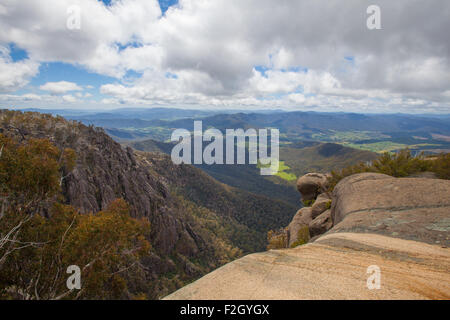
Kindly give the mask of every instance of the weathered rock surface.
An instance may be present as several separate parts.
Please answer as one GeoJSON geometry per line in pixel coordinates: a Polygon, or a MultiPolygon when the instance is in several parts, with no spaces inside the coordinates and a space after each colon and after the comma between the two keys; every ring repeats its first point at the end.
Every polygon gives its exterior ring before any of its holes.
{"type": "Polygon", "coordinates": [[[309,173],[297,179],[297,187],[298,191],[302,194],[302,200],[312,200],[316,198],[322,191],[326,189],[327,183],[327,177],[325,174],[317,173],[309,173]]]}
{"type": "Polygon", "coordinates": [[[304,232],[309,230],[307,228],[309,223],[313,220],[312,217],[312,208],[306,207],[299,210],[294,217],[288,227],[288,231],[289,247],[300,240],[300,242],[306,242],[309,240],[309,236],[305,236],[304,232]]]}
{"type": "MultiPolygon", "coordinates": [[[[450,181],[426,178],[394,178],[383,174],[363,173],[345,178],[334,188],[332,208],[323,212],[313,219],[313,208],[302,208],[295,216],[288,228],[290,236],[289,246],[297,241],[291,236],[307,225],[314,242],[291,249],[276,250],[250,255],[230,263],[171,295],[166,299],[450,299],[450,181]],[[367,285],[367,268],[374,265],[381,269],[381,287],[377,290],[368,290],[367,285]]],[[[328,195],[321,194],[316,201],[327,201],[328,195]]]]}
{"type": "Polygon", "coordinates": [[[168,296],[164,299],[230,299],[234,300],[269,299],[450,299],[450,249],[415,241],[399,239],[373,234],[340,233],[323,236],[315,242],[294,249],[276,250],[249,255],[226,265],[168,296]],[[367,286],[367,268],[373,265],[379,266],[381,273],[380,289],[369,290],[367,286]]]}
{"type": "Polygon", "coordinates": [[[329,209],[331,202],[329,198],[319,196],[318,198],[312,207],[305,207],[299,210],[294,217],[288,227],[288,246],[290,247],[308,242],[313,237],[324,233],[329,230],[332,226],[331,211],[329,209]]]}
{"type": "Polygon", "coordinates": [[[419,178],[394,178],[386,175],[370,173],[351,175],[338,183],[333,192],[332,218],[334,227],[330,232],[353,232],[376,233],[401,238],[445,245],[450,247],[450,180],[419,178]]]}
{"type": "Polygon", "coordinates": [[[324,192],[326,193],[322,193],[317,196],[316,201],[317,202],[323,201],[332,200],[331,194],[328,192],[324,192]]]}
{"type": "Polygon", "coordinates": [[[316,236],[320,235],[326,232],[331,229],[333,225],[331,217],[331,210],[326,210],[326,211],[322,213],[318,216],[312,221],[308,224],[310,236],[312,238],[316,236]]]}
{"type": "Polygon", "coordinates": [[[318,198],[314,203],[311,208],[311,215],[313,219],[314,219],[322,213],[331,207],[331,200],[329,199],[319,199],[319,196],[318,198]]]}

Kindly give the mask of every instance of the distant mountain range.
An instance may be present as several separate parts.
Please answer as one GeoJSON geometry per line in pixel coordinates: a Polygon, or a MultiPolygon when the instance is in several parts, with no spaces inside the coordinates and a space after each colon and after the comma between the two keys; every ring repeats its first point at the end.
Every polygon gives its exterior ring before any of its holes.
{"type": "Polygon", "coordinates": [[[213,127],[221,130],[243,128],[276,128],[280,130],[282,143],[295,143],[299,141],[313,141],[338,143],[351,147],[376,152],[393,151],[408,147],[413,150],[435,152],[450,150],[450,117],[443,115],[370,114],[339,113],[299,112],[286,112],[279,110],[260,111],[256,112],[219,111],[209,111],[156,108],[157,109],[121,109],[105,112],[95,112],[51,111],[55,114],[61,114],[67,118],[80,121],[87,125],[101,126],[115,139],[121,142],[151,139],[161,141],[168,141],[174,129],[181,128],[192,130],[194,120],[202,120],[204,128],[213,127]]]}
{"type": "MultiPolygon", "coordinates": [[[[220,114],[244,113],[249,112],[244,110],[219,110],[205,109],[207,110],[193,109],[165,108],[122,108],[110,110],[94,110],[72,109],[49,109],[27,108],[25,109],[20,109],[20,111],[27,112],[27,111],[34,112],[49,113],[54,115],[58,115],[76,120],[110,119],[129,119],[152,120],[172,120],[184,118],[194,118],[205,117],[220,114]]],[[[251,112],[264,113],[271,113],[284,112],[281,110],[259,110],[251,112]]]]}

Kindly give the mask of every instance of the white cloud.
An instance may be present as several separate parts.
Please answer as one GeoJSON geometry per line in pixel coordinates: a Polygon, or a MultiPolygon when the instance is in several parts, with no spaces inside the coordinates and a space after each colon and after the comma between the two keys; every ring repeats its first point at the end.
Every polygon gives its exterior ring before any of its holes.
{"type": "MultiPolygon", "coordinates": [[[[170,8],[162,18],[157,0],[129,0],[113,1],[109,7],[96,0],[20,0],[3,0],[0,9],[0,44],[13,43],[29,52],[30,60],[14,67],[17,72],[4,80],[0,72],[0,91],[26,85],[28,78],[37,73],[37,63],[55,61],[72,63],[92,71],[117,78],[116,82],[100,87],[108,103],[130,103],[141,104],[274,107],[308,107],[337,108],[353,110],[359,106],[364,109],[406,111],[421,107],[435,110],[448,108],[450,80],[450,44],[446,30],[450,30],[450,20],[446,14],[450,9],[448,0],[430,0],[425,4],[418,0],[377,0],[382,16],[382,30],[369,31],[366,27],[366,7],[373,2],[366,0],[347,0],[344,5],[341,0],[292,1],[282,0],[275,3],[271,0],[246,1],[234,0],[180,0],[178,6],[170,8]],[[66,29],[67,7],[75,4],[80,6],[82,19],[81,30],[66,29]],[[255,70],[255,66],[267,67],[264,75],[255,70]],[[129,71],[137,72],[136,76],[129,77],[129,71]]],[[[56,85],[49,93],[64,94],[78,89],[58,89],[56,85]]],[[[12,61],[0,60],[0,68],[10,68],[12,61]]]]}
{"type": "Polygon", "coordinates": [[[82,88],[75,83],[66,81],[61,81],[57,82],[48,82],[38,88],[42,89],[40,90],[51,92],[49,93],[57,95],[66,93],[72,91],[79,91],[83,90],[82,88]]]}
{"type": "Polygon", "coordinates": [[[302,94],[297,93],[295,94],[291,94],[289,95],[289,99],[295,103],[301,104],[305,103],[306,99],[304,95],[302,94]]]}
{"type": "Polygon", "coordinates": [[[78,100],[72,95],[65,95],[63,96],[62,97],[63,101],[70,103],[76,102],[78,100]]]}
{"type": "Polygon", "coordinates": [[[21,61],[15,62],[14,63],[10,57],[9,48],[0,45],[0,92],[12,92],[21,88],[28,84],[29,80],[38,73],[39,68],[39,64],[28,59],[21,61]]]}
{"type": "Polygon", "coordinates": [[[101,1],[93,0],[43,0],[39,1],[31,0],[22,0],[18,2],[14,0],[5,0],[4,6],[10,14],[6,14],[0,21],[0,29],[6,32],[0,32],[0,42],[7,43],[14,42],[20,47],[26,49],[33,59],[41,61],[59,61],[80,64],[95,72],[116,77],[122,77],[133,62],[134,56],[129,52],[141,50],[129,50],[121,51],[121,46],[131,43],[154,43],[155,25],[161,13],[157,0],[133,0],[113,1],[111,6],[105,6],[101,1]],[[80,6],[81,12],[81,29],[68,30],[67,25],[67,9],[74,5],[80,6]]]}
{"type": "Polygon", "coordinates": [[[22,100],[29,101],[38,101],[42,100],[42,97],[41,96],[36,94],[31,94],[32,93],[28,94],[25,94],[21,96],[24,99],[22,100]]]}

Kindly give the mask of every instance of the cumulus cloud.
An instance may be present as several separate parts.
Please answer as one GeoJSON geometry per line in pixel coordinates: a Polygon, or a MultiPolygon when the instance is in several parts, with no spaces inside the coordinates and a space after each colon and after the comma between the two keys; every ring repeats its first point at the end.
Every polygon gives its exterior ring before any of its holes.
{"type": "MultiPolygon", "coordinates": [[[[3,0],[0,10],[0,43],[14,43],[28,52],[31,60],[40,62],[59,61],[75,64],[97,73],[117,78],[116,82],[103,85],[100,90],[108,103],[214,106],[281,107],[289,108],[314,107],[331,110],[388,111],[450,111],[450,44],[446,30],[450,30],[450,3],[446,0],[430,0],[425,3],[419,0],[377,0],[381,10],[382,30],[370,30],[366,27],[367,7],[373,3],[367,0],[318,0],[314,1],[264,0],[245,1],[235,0],[180,0],[178,5],[171,8],[162,16],[157,0],[114,0],[109,7],[96,0],[41,0],[3,0]],[[81,30],[67,30],[67,8],[75,4],[81,8],[81,30]],[[129,72],[134,72],[136,76],[129,78],[129,72]]],[[[34,74],[23,70],[9,79],[19,79],[9,84],[8,89],[34,74]]],[[[57,91],[48,90],[54,94],[64,94],[73,90],[57,91]]]]}
{"type": "Polygon", "coordinates": [[[66,95],[62,96],[63,101],[70,103],[76,102],[77,100],[74,96],[70,95],[66,95]]]}
{"type": "Polygon", "coordinates": [[[42,89],[40,90],[51,92],[49,93],[57,95],[66,93],[72,91],[79,91],[83,90],[82,88],[75,83],[66,81],[61,81],[57,82],[48,82],[38,88],[42,89]]]}
{"type": "Polygon", "coordinates": [[[13,62],[10,56],[10,53],[8,48],[4,46],[0,46],[0,92],[11,92],[21,88],[28,84],[29,80],[38,73],[39,64],[28,59],[23,61],[13,62]]]}
{"type": "Polygon", "coordinates": [[[70,94],[59,95],[43,94],[27,93],[25,94],[0,94],[0,106],[11,108],[30,108],[53,109],[63,108],[66,107],[89,110],[94,110],[99,108],[99,103],[95,100],[90,99],[86,96],[80,97],[70,94]]]}

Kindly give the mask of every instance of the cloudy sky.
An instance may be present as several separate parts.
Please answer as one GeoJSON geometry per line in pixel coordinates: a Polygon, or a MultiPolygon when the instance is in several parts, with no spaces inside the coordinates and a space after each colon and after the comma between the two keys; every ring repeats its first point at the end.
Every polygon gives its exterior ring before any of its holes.
{"type": "Polygon", "coordinates": [[[273,109],[370,112],[450,113],[450,1],[446,0],[296,0],[2,0],[0,4],[0,107],[78,108],[103,109],[123,107],[148,107],[157,106],[195,108],[242,109],[273,109]],[[367,27],[368,7],[375,4],[380,8],[381,28],[371,30],[367,27]]]}

